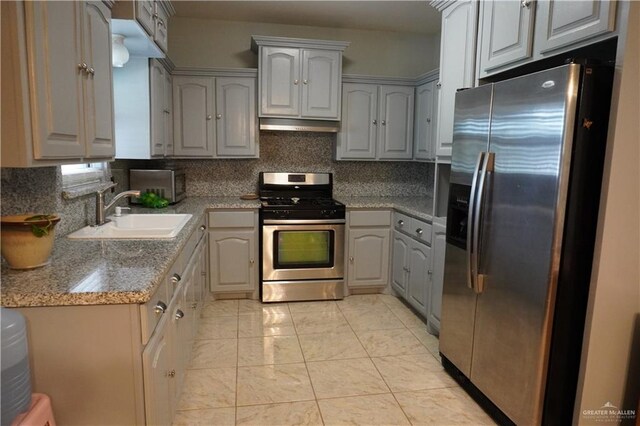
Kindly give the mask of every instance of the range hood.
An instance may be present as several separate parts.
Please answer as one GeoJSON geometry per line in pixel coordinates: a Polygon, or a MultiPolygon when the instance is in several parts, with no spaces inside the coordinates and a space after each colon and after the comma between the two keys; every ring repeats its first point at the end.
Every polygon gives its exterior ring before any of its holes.
{"type": "Polygon", "coordinates": [[[313,132],[332,133],[337,133],[340,129],[340,121],[297,119],[271,118],[260,118],[260,130],[283,131],[313,132]]]}

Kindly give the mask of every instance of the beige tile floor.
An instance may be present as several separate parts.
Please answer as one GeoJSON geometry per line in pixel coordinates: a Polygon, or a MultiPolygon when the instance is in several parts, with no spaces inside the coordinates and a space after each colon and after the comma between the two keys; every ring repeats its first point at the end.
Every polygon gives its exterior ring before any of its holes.
{"type": "Polygon", "coordinates": [[[440,363],[437,338],[427,333],[425,324],[397,298],[387,295],[348,296],[343,301],[286,303],[264,305],[256,301],[244,300],[209,301],[203,310],[202,319],[174,425],[346,425],[495,424],[444,371],[440,363]]]}

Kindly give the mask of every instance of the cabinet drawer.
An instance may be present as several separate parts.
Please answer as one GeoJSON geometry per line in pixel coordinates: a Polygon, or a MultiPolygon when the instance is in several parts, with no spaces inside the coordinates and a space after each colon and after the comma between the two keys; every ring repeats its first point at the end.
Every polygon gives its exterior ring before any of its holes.
{"type": "Polygon", "coordinates": [[[432,228],[431,224],[425,222],[418,219],[412,218],[411,221],[411,228],[406,230],[412,237],[424,243],[431,244],[432,228]]]}
{"type": "Polygon", "coordinates": [[[156,326],[162,317],[163,316],[162,307],[168,312],[168,308],[171,298],[168,292],[168,280],[163,279],[163,281],[150,300],[140,306],[141,314],[141,321],[142,343],[146,344],[153,333],[156,326]],[[156,312],[156,307],[158,307],[158,312],[156,312]]]}
{"type": "Polygon", "coordinates": [[[391,222],[391,212],[387,210],[374,210],[370,211],[353,211],[349,212],[349,225],[353,227],[362,226],[390,226],[391,222]]]}
{"type": "Polygon", "coordinates": [[[254,210],[247,210],[241,211],[236,210],[232,211],[217,211],[209,212],[209,228],[238,228],[249,227],[253,228],[255,226],[254,217],[254,210]]]}
{"type": "Polygon", "coordinates": [[[410,232],[412,225],[412,218],[408,216],[398,212],[394,212],[393,221],[395,229],[400,230],[407,232],[410,232]]]}

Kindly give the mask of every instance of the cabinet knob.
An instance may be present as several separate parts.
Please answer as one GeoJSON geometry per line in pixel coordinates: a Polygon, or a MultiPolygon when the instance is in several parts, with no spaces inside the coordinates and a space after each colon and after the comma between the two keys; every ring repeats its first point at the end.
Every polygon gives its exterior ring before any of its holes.
{"type": "Polygon", "coordinates": [[[158,301],[154,309],[154,312],[157,314],[163,314],[165,311],[166,313],[167,306],[164,302],[160,301],[158,301]]]}
{"type": "Polygon", "coordinates": [[[217,115],[216,113],[216,119],[221,119],[222,117],[222,115],[218,113],[217,115]]]}
{"type": "Polygon", "coordinates": [[[255,262],[254,259],[250,259],[249,263],[252,264],[256,263],[255,262]]]}
{"type": "Polygon", "coordinates": [[[82,71],[87,72],[88,68],[88,65],[84,62],[77,65],[78,69],[82,71]]]}
{"type": "Polygon", "coordinates": [[[300,84],[299,83],[299,80],[295,79],[297,80],[294,80],[293,84],[296,85],[300,84]]]}
{"type": "Polygon", "coordinates": [[[404,221],[402,220],[398,220],[398,226],[402,227],[403,225],[404,227],[404,221]]]}
{"type": "Polygon", "coordinates": [[[437,89],[438,88],[441,88],[442,84],[439,80],[436,84],[437,89]]]}
{"type": "Polygon", "coordinates": [[[163,112],[166,114],[170,114],[170,111],[168,109],[164,109],[163,112]]]}
{"type": "Polygon", "coordinates": [[[197,309],[197,306],[198,304],[194,302],[193,304],[192,302],[191,308],[193,309],[197,309]]]}
{"type": "Polygon", "coordinates": [[[303,80],[303,84],[307,85],[308,84],[308,80],[304,79],[306,80],[303,80]]]}
{"type": "Polygon", "coordinates": [[[181,276],[178,274],[176,273],[175,272],[171,278],[171,280],[172,284],[176,285],[177,284],[181,281],[181,276]]]}
{"type": "Polygon", "coordinates": [[[379,124],[377,123],[377,119],[374,119],[373,122],[374,126],[375,125],[379,124]]]}
{"type": "Polygon", "coordinates": [[[95,75],[95,70],[94,68],[90,68],[86,71],[93,76],[95,75]]]}
{"type": "Polygon", "coordinates": [[[202,231],[204,231],[206,229],[205,225],[202,225],[198,228],[202,231]]]}
{"type": "Polygon", "coordinates": [[[410,269],[407,267],[403,267],[403,270],[408,273],[410,272],[410,269]]]}
{"type": "Polygon", "coordinates": [[[432,275],[433,271],[432,273],[432,270],[429,270],[427,271],[428,275],[432,275]]]}
{"type": "Polygon", "coordinates": [[[423,230],[421,228],[417,228],[416,231],[416,232],[418,235],[422,235],[423,234],[423,230]]]}
{"type": "Polygon", "coordinates": [[[382,120],[381,123],[383,126],[386,126],[386,120],[382,120]]]}
{"type": "Polygon", "coordinates": [[[352,263],[354,263],[354,257],[352,256],[349,257],[349,262],[352,263]]]}
{"type": "Polygon", "coordinates": [[[171,370],[167,372],[167,376],[171,378],[175,377],[176,372],[174,371],[176,370],[171,370]]]}
{"type": "Polygon", "coordinates": [[[206,118],[206,120],[211,120],[212,119],[212,115],[207,115],[206,118]]]}
{"type": "Polygon", "coordinates": [[[431,119],[429,118],[427,118],[426,121],[427,123],[431,123],[431,119]]]}
{"type": "Polygon", "coordinates": [[[178,309],[177,309],[175,314],[175,318],[179,320],[180,319],[184,317],[184,314],[182,310],[178,309]]]}
{"type": "Polygon", "coordinates": [[[531,2],[531,0],[522,0],[521,4],[523,8],[528,8],[526,9],[530,8],[531,2]]]}
{"type": "Polygon", "coordinates": [[[165,23],[163,19],[159,19],[158,23],[158,27],[159,26],[165,27],[165,23]]]}
{"type": "Polygon", "coordinates": [[[153,19],[158,19],[159,15],[157,12],[154,12],[152,16],[153,19]]]}

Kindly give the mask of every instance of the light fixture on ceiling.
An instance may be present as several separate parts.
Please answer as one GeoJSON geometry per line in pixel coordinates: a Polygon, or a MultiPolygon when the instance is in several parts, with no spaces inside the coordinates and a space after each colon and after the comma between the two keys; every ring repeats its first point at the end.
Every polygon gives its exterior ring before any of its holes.
{"type": "Polygon", "coordinates": [[[112,34],[112,63],[113,67],[122,67],[126,64],[129,59],[129,52],[124,43],[125,36],[118,34],[112,34]]]}

